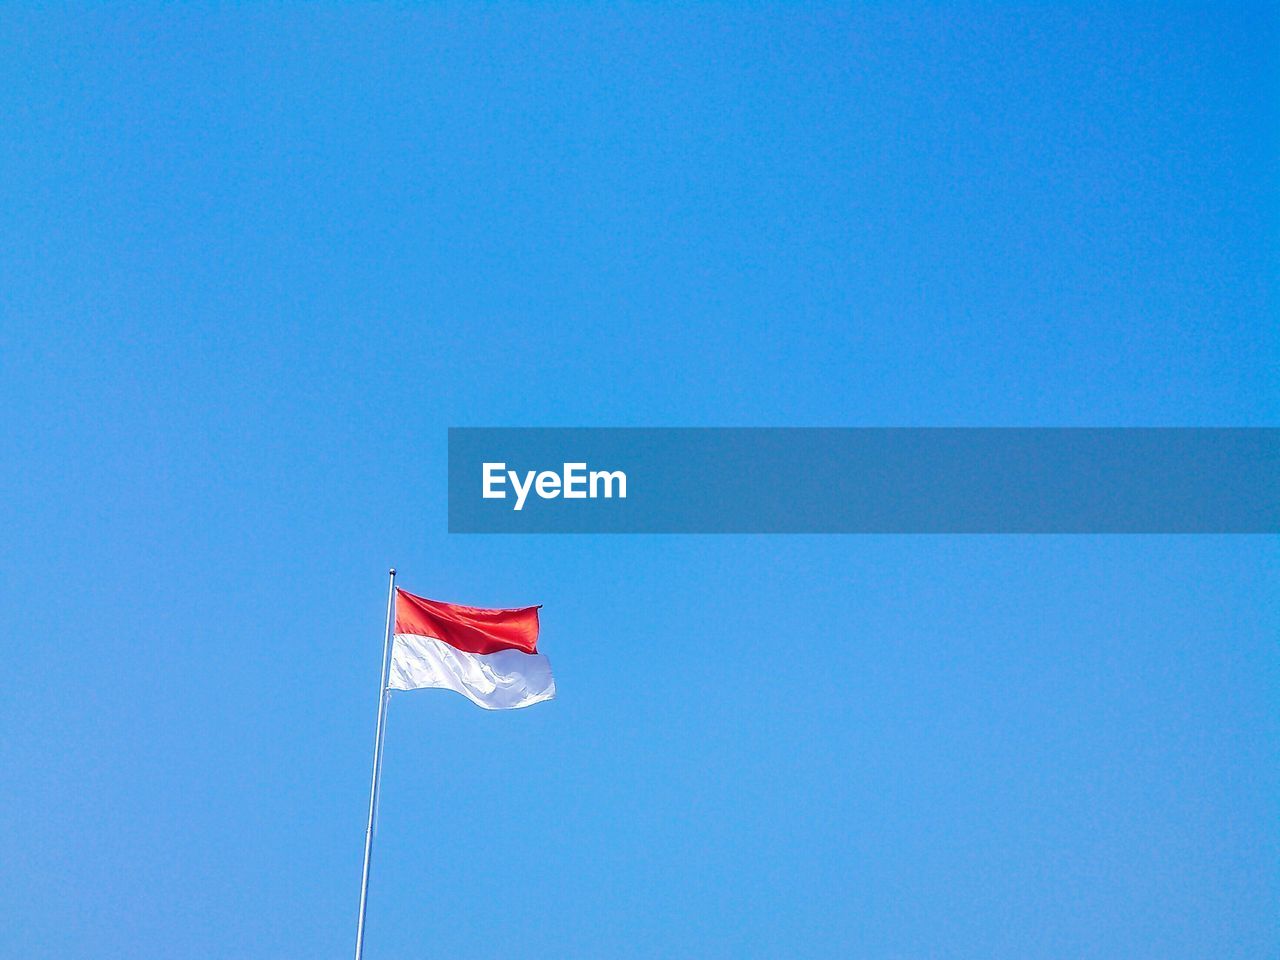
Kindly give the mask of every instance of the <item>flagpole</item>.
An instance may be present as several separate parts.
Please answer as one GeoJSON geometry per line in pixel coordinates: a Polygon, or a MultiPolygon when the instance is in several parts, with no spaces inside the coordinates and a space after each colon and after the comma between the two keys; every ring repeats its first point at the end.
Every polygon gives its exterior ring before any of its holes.
{"type": "Polygon", "coordinates": [[[395,594],[395,567],[389,570],[389,586],[381,667],[378,710],[375,737],[373,767],[371,783],[368,821],[365,840],[355,952],[355,960],[362,960],[369,876],[374,828],[381,773],[386,710],[389,692],[387,688],[388,658],[391,643],[395,594]]]}

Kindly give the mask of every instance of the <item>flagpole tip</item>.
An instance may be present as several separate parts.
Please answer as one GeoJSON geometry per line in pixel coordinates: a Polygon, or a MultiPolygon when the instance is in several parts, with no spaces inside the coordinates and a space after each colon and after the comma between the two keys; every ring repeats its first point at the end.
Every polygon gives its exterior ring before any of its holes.
{"type": "Polygon", "coordinates": [[[389,575],[391,576],[395,576],[396,574],[396,570],[393,566],[389,571],[389,575]]]}

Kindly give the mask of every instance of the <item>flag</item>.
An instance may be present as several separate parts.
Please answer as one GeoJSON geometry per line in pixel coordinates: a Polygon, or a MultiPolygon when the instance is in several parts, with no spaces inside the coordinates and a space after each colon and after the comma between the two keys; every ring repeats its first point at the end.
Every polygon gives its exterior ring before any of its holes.
{"type": "Polygon", "coordinates": [[[395,690],[434,688],[454,690],[485,709],[516,709],[555,697],[555,685],[547,658],[537,652],[539,606],[508,609],[488,609],[451,604],[419,597],[397,588],[395,600],[395,630],[388,687],[395,690]]]}

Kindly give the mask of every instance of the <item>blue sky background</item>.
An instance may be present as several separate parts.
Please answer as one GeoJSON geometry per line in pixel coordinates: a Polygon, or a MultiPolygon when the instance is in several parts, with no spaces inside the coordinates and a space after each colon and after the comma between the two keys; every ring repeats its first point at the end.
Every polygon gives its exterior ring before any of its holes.
{"type": "Polygon", "coordinates": [[[484,606],[544,602],[543,647],[557,669],[561,699],[524,712],[490,715],[447,693],[402,694],[392,702],[366,957],[1260,957],[1280,954],[1280,595],[1275,537],[448,537],[445,532],[446,427],[476,425],[1275,425],[1278,411],[1278,15],[1271,7],[730,6],[493,6],[5,7],[0,15],[0,930],[15,957],[342,958],[353,941],[387,565],[416,593],[484,606]]]}

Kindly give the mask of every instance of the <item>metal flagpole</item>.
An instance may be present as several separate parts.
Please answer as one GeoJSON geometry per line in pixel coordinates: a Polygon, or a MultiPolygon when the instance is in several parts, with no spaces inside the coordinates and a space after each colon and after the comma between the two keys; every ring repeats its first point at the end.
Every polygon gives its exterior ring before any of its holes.
{"type": "Polygon", "coordinates": [[[379,702],[376,727],[368,822],[365,841],[355,953],[355,960],[362,960],[368,888],[373,837],[381,772],[386,709],[388,700],[387,680],[389,651],[391,646],[395,591],[396,570],[392,567],[389,572],[389,587],[379,692],[379,702]]]}

